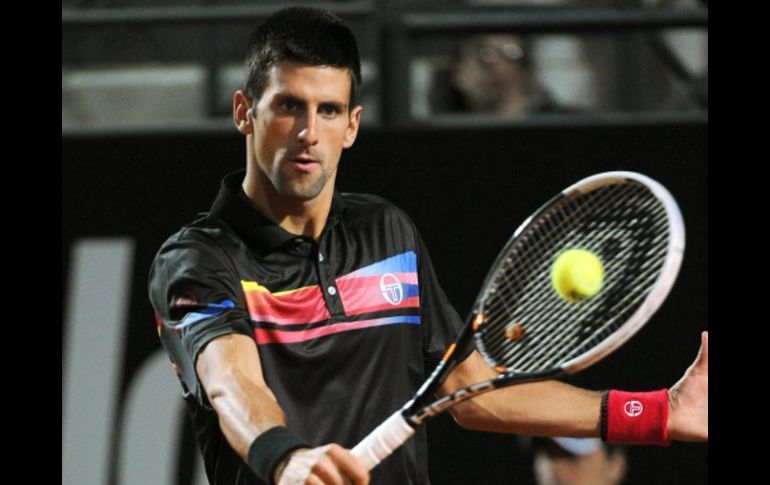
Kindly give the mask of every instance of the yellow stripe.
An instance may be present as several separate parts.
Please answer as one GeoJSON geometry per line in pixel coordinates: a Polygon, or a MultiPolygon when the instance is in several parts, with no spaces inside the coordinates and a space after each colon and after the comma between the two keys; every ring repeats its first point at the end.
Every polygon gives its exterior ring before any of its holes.
{"type": "Polygon", "coordinates": [[[254,281],[249,281],[241,280],[242,286],[245,292],[256,291],[262,293],[268,293],[274,296],[282,296],[290,294],[307,289],[314,287],[312,286],[308,286],[295,289],[287,290],[282,291],[273,293],[270,290],[254,281]]]}

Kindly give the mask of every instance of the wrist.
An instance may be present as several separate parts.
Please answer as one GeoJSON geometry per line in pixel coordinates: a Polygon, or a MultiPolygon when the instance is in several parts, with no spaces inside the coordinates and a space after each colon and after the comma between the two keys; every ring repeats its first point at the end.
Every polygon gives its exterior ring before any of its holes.
{"type": "Polygon", "coordinates": [[[668,389],[663,389],[658,391],[646,392],[629,392],[614,390],[608,391],[603,395],[601,413],[601,431],[602,439],[609,443],[628,444],[652,444],[665,446],[669,444],[668,424],[669,406],[668,389]]]}
{"type": "Polygon", "coordinates": [[[275,483],[292,452],[300,448],[310,447],[307,443],[294,435],[284,426],[276,426],[259,434],[251,444],[248,451],[248,464],[250,468],[259,479],[266,483],[275,483]]]}

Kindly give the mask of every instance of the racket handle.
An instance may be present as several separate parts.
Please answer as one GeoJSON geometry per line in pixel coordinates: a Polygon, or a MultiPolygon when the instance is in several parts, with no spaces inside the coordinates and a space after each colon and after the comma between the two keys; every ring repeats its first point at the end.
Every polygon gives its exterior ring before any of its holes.
{"type": "Polygon", "coordinates": [[[386,458],[412,436],[415,431],[413,427],[409,425],[402,415],[402,411],[398,410],[376,428],[358,444],[351,450],[352,454],[362,460],[370,471],[379,464],[382,460],[386,458]]]}

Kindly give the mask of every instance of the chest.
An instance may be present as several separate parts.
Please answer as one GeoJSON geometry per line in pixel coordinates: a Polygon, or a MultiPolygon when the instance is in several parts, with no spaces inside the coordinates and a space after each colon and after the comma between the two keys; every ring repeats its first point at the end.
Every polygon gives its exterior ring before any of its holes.
{"type": "Polygon", "coordinates": [[[420,291],[416,247],[391,236],[370,230],[363,233],[336,230],[324,235],[318,242],[299,237],[265,257],[251,260],[242,271],[240,285],[243,291],[243,301],[254,328],[255,338],[258,344],[291,344],[305,342],[337,334],[388,325],[419,325],[420,291]]]}

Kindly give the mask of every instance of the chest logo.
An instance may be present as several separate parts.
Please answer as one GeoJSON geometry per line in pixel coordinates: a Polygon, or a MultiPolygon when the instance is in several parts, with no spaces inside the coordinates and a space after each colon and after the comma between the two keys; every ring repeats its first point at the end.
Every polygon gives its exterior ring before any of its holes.
{"type": "Polygon", "coordinates": [[[403,286],[397,277],[392,273],[385,273],[380,279],[380,290],[385,300],[392,305],[398,305],[403,301],[404,295],[403,286]]]}

